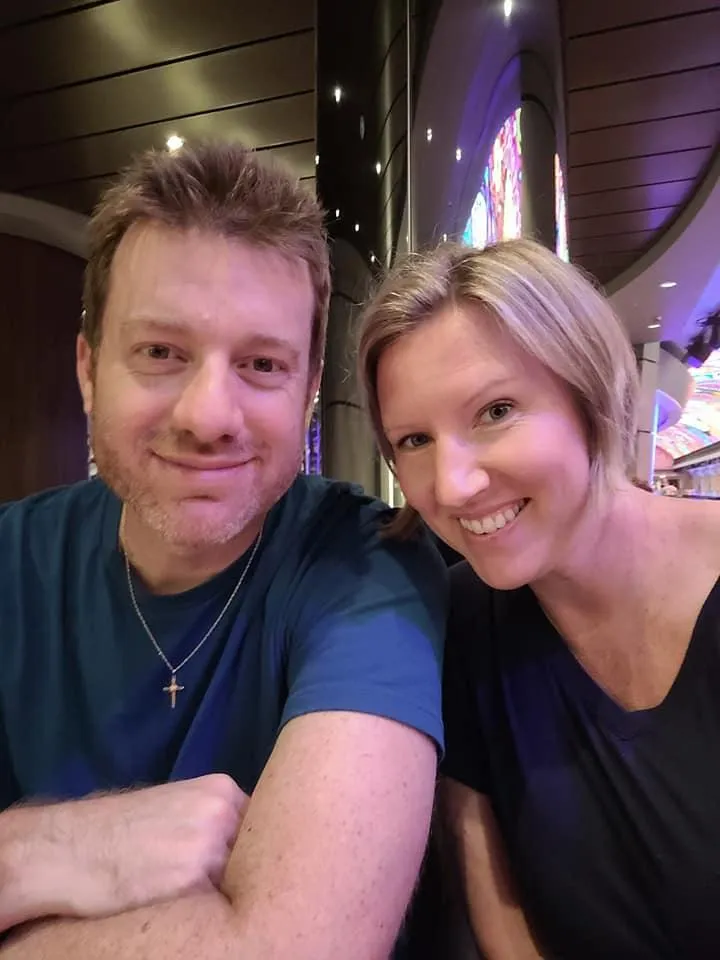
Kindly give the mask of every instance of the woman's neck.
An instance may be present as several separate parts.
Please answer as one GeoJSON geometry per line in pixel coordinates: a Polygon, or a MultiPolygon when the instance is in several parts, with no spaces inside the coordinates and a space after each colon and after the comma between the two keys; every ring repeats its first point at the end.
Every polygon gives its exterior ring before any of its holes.
{"type": "Polygon", "coordinates": [[[664,543],[672,539],[670,530],[663,529],[661,520],[657,516],[655,499],[647,492],[628,486],[608,494],[597,504],[590,504],[573,537],[566,555],[555,569],[531,585],[545,611],[564,635],[568,627],[574,632],[595,628],[610,617],[622,616],[646,604],[648,584],[652,584],[654,560],[664,543]]]}

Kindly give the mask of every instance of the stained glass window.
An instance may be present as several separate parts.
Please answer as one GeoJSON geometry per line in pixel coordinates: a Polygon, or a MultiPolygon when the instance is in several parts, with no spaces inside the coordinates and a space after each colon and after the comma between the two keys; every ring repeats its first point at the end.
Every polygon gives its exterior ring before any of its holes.
{"type": "Polygon", "coordinates": [[[463,234],[463,243],[481,248],[493,242],[521,237],[522,165],[522,151],[520,121],[520,107],[506,119],[493,144],[488,163],[483,173],[482,180],[463,234]]]}
{"type": "Polygon", "coordinates": [[[312,415],[306,435],[303,468],[304,473],[318,475],[322,473],[321,422],[320,392],[318,392],[315,401],[312,415]]]}

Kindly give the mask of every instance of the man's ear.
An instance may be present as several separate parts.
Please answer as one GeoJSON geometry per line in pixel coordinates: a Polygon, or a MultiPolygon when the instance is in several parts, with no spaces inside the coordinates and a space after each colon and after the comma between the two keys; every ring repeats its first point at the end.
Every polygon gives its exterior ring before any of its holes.
{"type": "Polygon", "coordinates": [[[94,391],[93,365],[94,361],[93,352],[85,337],[82,333],[77,336],[76,349],[76,373],[81,394],[85,415],[90,417],[93,409],[94,391]]]}

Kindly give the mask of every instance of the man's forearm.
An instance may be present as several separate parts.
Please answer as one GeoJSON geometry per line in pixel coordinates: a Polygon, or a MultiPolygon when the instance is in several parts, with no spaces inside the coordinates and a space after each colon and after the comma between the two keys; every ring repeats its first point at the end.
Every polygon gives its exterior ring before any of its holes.
{"type": "Polygon", "coordinates": [[[17,925],[62,910],[65,904],[59,892],[63,887],[62,878],[63,866],[56,854],[56,849],[49,824],[48,807],[14,807],[0,814],[0,933],[17,925]]]}
{"type": "Polygon", "coordinates": [[[42,921],[18,930],[0,950],[1,960],[65,960],[69,957],[80,957],[87,960],[138,960],[147,957],[156,960],[222,960],[231,956],[236,960],[241,960],[242,956],[260,956],[240,936],[233,908],[220,893],[207,893],[102,919],[86,920],[62,919],[42,921]]]}

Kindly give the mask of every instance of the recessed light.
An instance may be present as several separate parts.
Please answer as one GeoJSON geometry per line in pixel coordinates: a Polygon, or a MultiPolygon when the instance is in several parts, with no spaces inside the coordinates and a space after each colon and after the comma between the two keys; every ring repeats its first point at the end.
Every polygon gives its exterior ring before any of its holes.
{"type": "Polygon", "coordinates": [[[336,208],[335,213],[336,220],[337,219],[339,219],[341,214],[341,212],[339,208],[336,208]]]}
{"type": "Polygon", "coordinates": [[[427,142],[431,142],[433,138],[433,132],[432,128],[427,128],[426,135],[427,142]]]}
{"type": "Polygon", "coordinates": [[[342,88],[338,85],[336,85],[333,90],[333,98],[338,105],[341,101],[343,96],[343,92],[342,88]]]}
{"type": "Polygon", "coordinates": [[[185,141],[182,137],[176,135],[172,135],[167,138],[166,144],[168,151],[173,152],[180,150],[183,146],[185,141]]]}
{"type": "Polygon", "coordinates": [[[660,283],[660,289],[671,289],[677,286],[677,282],[673,281],[667,281],[660,283]]]}
{"type": "Polygon", "coordinates": [[[359,223],[355,223],[354,227],[354,231],[357,233],[359,232],[360,228],[360,227],[359,223]]]}
{"type": "Polygon", "coordinates": [[[380,162],[378,160],[375,165],[375,171],[377,175],[380,175],[382,171],[382,166],[380,162]]]}
{"type": "Polygon", "coordinates": [[[459,146],[456,150],[456,161],[459,162],[462,160],[463,152],[462,154],[462,150],[459,146]]]}

